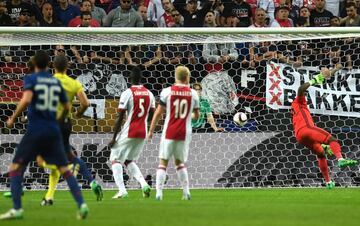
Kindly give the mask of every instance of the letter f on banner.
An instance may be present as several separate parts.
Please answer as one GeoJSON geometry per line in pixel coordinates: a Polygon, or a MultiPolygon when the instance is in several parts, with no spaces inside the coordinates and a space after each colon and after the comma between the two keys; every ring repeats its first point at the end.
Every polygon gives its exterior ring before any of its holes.
{"type": "Polygon", "coordinates": [[[282,93],[283,95],[282,84],[282,70],[281,66],[273,62],[269,62],[267,65],[266,75],[267,73],[266,82],[266,100],[267,106],[272,107],[270,108],[276,109],[283,108],[283,100],[282,93]]]}

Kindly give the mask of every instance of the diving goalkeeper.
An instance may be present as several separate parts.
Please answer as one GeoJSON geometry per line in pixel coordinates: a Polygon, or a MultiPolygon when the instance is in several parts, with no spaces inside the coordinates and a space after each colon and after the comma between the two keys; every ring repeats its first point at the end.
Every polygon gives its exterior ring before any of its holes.
{"type": "Polygon", "coordinates": [[[339,167],[354,166],[358,161],[343,158],[339,142],[328,132],[320,128],[316,127],[310,114],[305,96],[307,89],[311,86],[321,84],[323,83],[325,79],[329,79],[334,73],[342,68],[342,64],[337,64],[335,68],[331,70],[323,68],[320,73],[311,80],[305,83],[299,87],[297,96],[293,102],[291,107],[292,119],[296,140],[311,150],[315,154],[317,155],[319,168],[325,180],[327,189],[331,189],[336,185],[330,178],[328,168],[327,160],[325,156],[325,151],[330,155],[334,154],[336,158],[339,167]]]}

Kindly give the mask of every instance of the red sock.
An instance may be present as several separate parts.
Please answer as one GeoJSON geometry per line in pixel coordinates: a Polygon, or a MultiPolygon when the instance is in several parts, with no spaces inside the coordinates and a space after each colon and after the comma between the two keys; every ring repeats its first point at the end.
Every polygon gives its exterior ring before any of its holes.
{"type": "Polygon", "coordinates": [[[339,141],[334,140],[330,142],[330,147],[336,157],[336,159],[338,159],[342,158],[341,148],[339,143],[337,142],[339,141]]]}
{"type": "Polygon", "coordinates": [[[330,178],[329,174],[327,161],[326,157],[323,157],[319,158],[318,156],[318,162],[319,168],[324,178],[325,178],[325,182],[330,182],[330,178]]]}

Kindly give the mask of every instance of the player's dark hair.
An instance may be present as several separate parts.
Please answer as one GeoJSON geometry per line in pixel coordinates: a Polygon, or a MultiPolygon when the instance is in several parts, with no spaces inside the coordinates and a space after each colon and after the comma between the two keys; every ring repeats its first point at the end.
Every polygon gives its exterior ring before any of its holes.
{"type": "MultiPolygon", "coordinates": [[[[33,57],[31,57],[27,63],[28,71],[29,73],[33,73],[35,70],[33,61],[33,57]]],[[[1,3],[1,0],[0,1],[1,3]]]]}
{"type": "Polygon", "coordinates": [[[139,67],[135,66],[137,67],[133,67],[130,74],[130,80],[132,84],[137,85],[135,84],[140,84],[142,76],[142,71],[139,67]]]}
{"type": "Polygon", "coordinates": [[[346,7],[345,8],[355,7],[353,8],[357,9],[356,4],[353,2],[348,2],[350,3],[346,3],[346,7]]]}
{"type": "Polygon", "coordinates": [[[49,54],[46,51],[42,50],[38,50],[33,57],[33,61],[34,67],[36,67],[40,70],[46,70],[49,64],[50,60],[49,54]]]}
{"type": "Polygon", "coordinates": [[[66,72],[68,65],[68,60],[66,56],[62,55],[59,55],[54,58],[54,60],[53,65],[55,69],[59,72],[63,72],[62,73],[66,72]]]}

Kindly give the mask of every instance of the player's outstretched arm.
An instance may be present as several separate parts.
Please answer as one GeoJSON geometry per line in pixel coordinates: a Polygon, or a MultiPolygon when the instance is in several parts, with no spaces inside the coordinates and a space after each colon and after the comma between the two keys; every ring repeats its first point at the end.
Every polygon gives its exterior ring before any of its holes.
{"type": "Polygon", "coordinates": [[[22,113],[28,106],[31,102],[33,97],[33,91],[29,90],[25,90],[23,93],[23,95],[15,111],[12,116],[8,119],[6,123],[8,128],[12,128],[15,121],[17,117],[19,117],[22,113]]]}
{"type": "Polygon", "coordinates": [[[82,117],[82,116],[87,109],[90,105],[90,103],[87,97],[87,96],[83,90],[79,92],[76,95],[79,100],[80,104],[80,106],[76,113],[75,112],[75,116],[79,118],[82,117]]]}
{"type": "Polygon", "coordinates": [[[123,111],[120,111],[116,120],[114,128],[114,132],[112,140],[109,142],[109,146],[110,148],[114,146],[113,145],[116,143],[116,138],[121,129],[121,127],[123,120],[124,120],[126,111],[125,110],[121,110],[123,111]]]}
{"type": "Polygon", "coordinates": [[[156,110],[152,119],[148,135],[149,140],[150,139],[152,139],[153,133],[157,124],[158,124],[158,122],[162,116],[165,111],[165,107],[160,104],[159,104],[156,110]]]}
{"type": "Polygon", "coordinates": [[[334,68],[330,70],[327,68],[322,68],[320,73],[315,76],[314,77],[313,79],[306,83],[305,83],[299,87],[298,92],[298,96],[304,96],[306,91],[310,86],[315,85],[321,84],[323,83],[325,79],[329,79],[332,76],[343,67],[341,64],[337,64],[334,68]]]}

